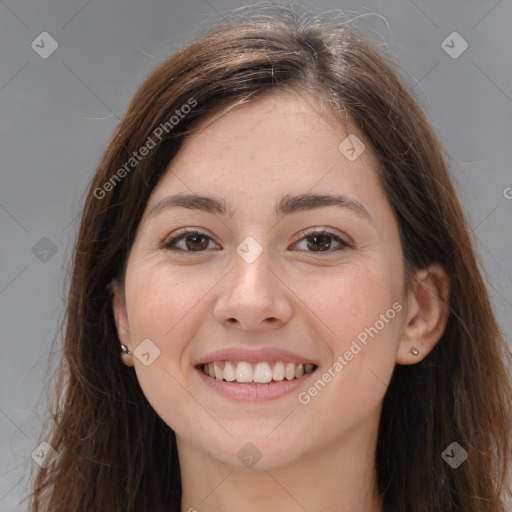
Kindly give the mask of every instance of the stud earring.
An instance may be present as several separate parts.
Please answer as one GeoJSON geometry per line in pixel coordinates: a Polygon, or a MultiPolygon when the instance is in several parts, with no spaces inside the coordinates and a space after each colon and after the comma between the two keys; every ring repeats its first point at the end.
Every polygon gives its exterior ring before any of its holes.
{"type": "Polygon", "coordinates": [[[128,349],[125,345],[121,344],[120,345],[122,354],[125,355],[132,355],[134,354],[130,351],[128,349]]]}
{"type": "Polygon", "coordinates": [[[411,351],[412,354],[416,356],[419,355],[419,350],[416,348],[412,348],[411,351]]]}

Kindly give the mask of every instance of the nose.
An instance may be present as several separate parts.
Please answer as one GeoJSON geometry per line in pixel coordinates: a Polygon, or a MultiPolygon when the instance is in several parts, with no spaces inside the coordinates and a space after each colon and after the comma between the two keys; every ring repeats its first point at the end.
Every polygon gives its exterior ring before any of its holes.
{"type": "Polygon", "coordinates": [[[271,263],[268,252],[264,250],[255,261],[249,263],[235,252],[233,258],[233,265],[223,281],[220,294],[214,307],[214,317],[225,326],[234,325],[243,330],[252,330],[256,331],[282,327],[292,316],[292,308],[289,289],[278,276],[278,269],[271,268],[271,263]]]}

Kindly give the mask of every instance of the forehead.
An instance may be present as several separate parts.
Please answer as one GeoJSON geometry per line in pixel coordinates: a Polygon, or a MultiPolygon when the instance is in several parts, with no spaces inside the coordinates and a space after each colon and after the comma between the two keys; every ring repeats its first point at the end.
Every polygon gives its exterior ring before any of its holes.
{"type": "Polygon", "coordinates": [[[243,197],[264,200],[282,197],[283,193],[298,193],[311,192],[320,193],[335,192],[356,195],[360,197],[382,195],[376,175],[377,161],[366,143],[363,152],[354,160],[347,158],[346,145],[352,144],[354,136],[364,144],[363,136],[354,129],[350,122],[343,122],[313,97],[301,95],[286,91],[281,91],[235,107],[187,138],[153,192],[148,203],[148,209],[168,194],[177,192],[194,193],[214,192],[238,201],[243,197]]]}

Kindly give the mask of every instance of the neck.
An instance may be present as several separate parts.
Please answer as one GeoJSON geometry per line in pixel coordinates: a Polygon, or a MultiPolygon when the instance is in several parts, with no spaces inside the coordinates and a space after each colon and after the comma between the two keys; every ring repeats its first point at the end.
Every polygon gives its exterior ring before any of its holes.
{"type": "Polygon", "coordinates": [[[300,511],[317,512],[332,510],[338,512],[382,512],[381,500],[377,488],[375,457],[377,430],[375,425],[368,426],[366,430],[360,425],[335,443],[331,443],[300,459],[295,460],[287,465],[262,465],[263,459],[252,468],[247,468],[225,464],[183,438],[177,438],[182,480],[182,512],[216,512],[220,510],[224,512],[274,510],[282,512],[296,512],[300,511]]]}

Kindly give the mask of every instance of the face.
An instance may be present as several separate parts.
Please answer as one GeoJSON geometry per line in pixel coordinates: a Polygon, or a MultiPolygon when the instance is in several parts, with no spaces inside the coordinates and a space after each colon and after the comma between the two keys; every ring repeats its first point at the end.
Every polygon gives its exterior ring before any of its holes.
{"type": "Polygon", "coordinates": [[[120,340],[132,349],[134,367],[143,392],[159,416],[177,433],[178,442],[192,446],[207,458],[241,466],[243,447],[250,441],[263,456],[258,466],[270,468],[297,462],[349,438],[350,434],[378,424],[381,403],[395,365],[406,311],[402,255],[396,220],[376,176],[377,163],[368,146],[357,156],[362,148],[353,137],[358,134],[325,110],[311,97],[304,99],[282,91],[234,109],[187,140],[151,194],[129,256],[123,292],[117,293],[114,307],[120,340]],[[182,197],[191,194],[216,199],[187,201],[182,197]]]}

